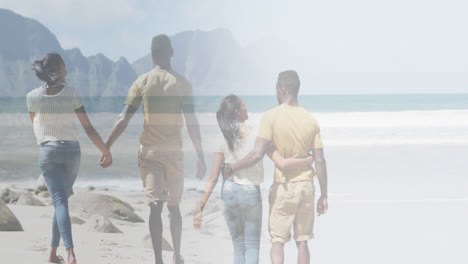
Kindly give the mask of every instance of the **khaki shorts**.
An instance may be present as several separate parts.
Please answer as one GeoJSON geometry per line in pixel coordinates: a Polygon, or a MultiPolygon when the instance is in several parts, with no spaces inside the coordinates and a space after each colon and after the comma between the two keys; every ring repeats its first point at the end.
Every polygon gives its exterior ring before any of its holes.
{"type": "Polygon", "coordinates": [[[167,201],[167,205],[177,205],[180,203],[184,182],[183,151],[171,151],[173,152],[162,151],[155,146],[145,146],[141,145],[138,154],[138,165],[139,165],[145,193],[149,204],[159,201],[167,201]]]}
{"type": "Polygon", "coordinates": [[[313,238],[313,229],[315,212],[314,199],[315,189],[313,181],[297,181],[299,182],[281,183],[273,183],[270,189],[269,201],[270,205],[269,226],[269,231],[273,242],[287,243],[291,238],[291,226],[294,226],[294,241],[305,241],[313,238]]]}

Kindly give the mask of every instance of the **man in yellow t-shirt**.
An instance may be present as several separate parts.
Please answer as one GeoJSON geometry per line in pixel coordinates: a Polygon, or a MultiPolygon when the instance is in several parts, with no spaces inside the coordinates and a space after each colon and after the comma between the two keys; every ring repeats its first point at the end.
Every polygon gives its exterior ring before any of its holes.
{"type": "Polygon", "coordinates": [[[153,38],[151,48],[153,61],[156,67],[152,70],[140,76],[132,85],[127,96],[124,109],[115,124],[106,144],[109,149],[116,140],[124,131],[133,115],[142,103],[143,104],[144,120],[144,128],[140,138],[140,149],[138,153],[138,162],[145,192],[151,209],[149,223],[156,263],[163,263],[162,256],[162,224],[161,215],[163,203],[167,201],[167,206],[170,212],[170,221],[173,246],[174,250],[173,263],[183,263],[183,259],[180,253],[182,226],[182,218],[179,207],[184,182],[182,129],[185,122],[188,132],[198,156],[197,171],[197,177],[201,179],[205,174],[206,169],[201,142],[199,124],[195,114],[192,89],[191,85],[184,77],[173,70],[171,66],[171,59],[173,51],[170,39],[165,35],[158,35],[153,38]]]}
{"type": "Polygon", "coordinates": [[[318,123],[307,111],[298,104],[298,94],[300,82],[297,72],[291,71],[280,72],[276,87],[277,97],[280,105],[266,112],[262,117],[254,149],[241,160],[233,165],[226,164],[223,173],[227,177],[233,172],[250,166],[261,160],[272,146],[285,158],[305,158],[312,151],[315,161],[316,172],[311,166],[286,170],[275,167],[274,183],[271,187],[269,199],[270,205],[269,230],[272,239],[271,258],[273,264],[284,263],[284,244],[291,239],[291,226],[294,226],[294,236],[298,249],[298,263],[310,263],[310,257],[307,241],[313,238],[314,210],[314,196],[315,190],[313,180],[316,175],[320,183],[321,195],[317,203],[317,211],[319,215],[326,213],[328,209],[327,196],[327,179],[326,164],[323,153],[323,147],[318,123]]]}

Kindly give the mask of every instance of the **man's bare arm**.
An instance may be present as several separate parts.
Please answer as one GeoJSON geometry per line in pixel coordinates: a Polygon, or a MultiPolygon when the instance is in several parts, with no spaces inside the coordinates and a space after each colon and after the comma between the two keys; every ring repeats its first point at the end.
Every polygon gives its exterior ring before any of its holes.
{"type": "Polygon", "coordinates": [[[195,113],[195,109],[193,104],[186,104],[182,106],[182,110],[184,115],[185,123],[187,130],[192,142],[195,149],[198,157],[197,166],[197,172],[196,177],[201,179],[205,176],[206,170],[206,165],[204,160],[204,156],[200,132],[200,128],[198,120],[195,113]]]}
{"type": "Polygon", "coordinates": [[[137,111],[137,108],[131,105],[125,105],[124,109],[118,117],[113,127],[108,139],[106,143],[107,148],[110,150],[111,147],[122,133],[124,132],[128,125],[135,112],[137,111]]]}
{"type": "Polygon", "coordinates": [[[328,180],[326,165],[326,161],[325,161],[323,148],[317,148],[312,150],[315,160],[315,166],[317,174],[317,179],[318,177],[321,193],[321,197],[320,197],[318,202],[317,203],[317,210],[319,214],[319,215],[324,214],[327,212],[328,208],[328,204],[327,200],[328,196],[327,188],[328,188],[327,184],[328,180]]]}
{"type": "Polygon", "coordinates": [[[242,169],[247,168],[252,166],[263,158],[271,144],[271,141],[261,138],[257,137],[255,144],[254,149],[242,159],[231,166],[233,172],[242,169]]]}

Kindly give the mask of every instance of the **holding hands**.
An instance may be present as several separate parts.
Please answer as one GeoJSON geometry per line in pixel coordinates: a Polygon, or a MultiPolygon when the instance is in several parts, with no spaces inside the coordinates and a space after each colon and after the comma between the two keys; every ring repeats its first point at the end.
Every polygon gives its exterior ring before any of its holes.
{"type": "Polygon", "coordinates": [[[109,150],[107,150],[103,152],[98,162],[99,164],[102,168],[106,168],[112,165],[112,156],[109,150]]]}

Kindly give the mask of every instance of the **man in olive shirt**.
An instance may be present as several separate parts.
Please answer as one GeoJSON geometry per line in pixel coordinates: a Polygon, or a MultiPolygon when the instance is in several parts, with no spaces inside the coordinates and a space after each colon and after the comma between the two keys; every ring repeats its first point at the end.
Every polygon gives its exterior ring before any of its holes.
{"type": "Polygon", "coordinates": [[[147,73],[140,76],[133,84],[130,89],[126,100],[124,109],[115,124],[107,142],[109,149],[126,128],[133,115],[141,104],[143,104],[144,120],[144,128],[140,138],[141,145],[138,154],[138,162],[146,196],[151,209],[150,214],[149,224],[155,257],[155,264],[163,263],[162,256],[162,225],[161,214],[164,202],[167,202],[167,206],[170,212],[170,228],[174,251],[174,263],[179,264],[184,262],[180,252],[182,221],[179,205],[183,189],[184,178],[182,142],[182,130],[184,121],[198,156],[197,171],[197,177],[201,179],[205,174],[206,168],[201,143],[199,124],[194,111],[193,95],[191,85],[183,76],[172,70],[171,61],[173,51],[170,39],[165,35],[159,35],[153,38],[151,47],[153,61],[156,67],[147,73]]]}
{"type": "Polygon", "coordinates": [[[299,169],[287,170],[282,170],[275,168],[274,182],[270,190],[269,200],[270,204],[269,231],[272,239],[271,258],[273,264],[284,263],[284,244],[291,239],[291,226],[294,226],[294,239],[298,248],[298,263],[310,263],[310,256],[306,240],[313,239],[314,209],[314,195],[315,191],[313,180],[316,175],[319,179],[321,194],[317,204],[318,215],[326,213],[328,208],[327,199],[327,178],[326,165],[323,153],[323,147],[318,123],[307,111],[298,105],[298,93],[300,85],[299,77],[295,71],[284,71],[279,74],[276,89],[277,97],[280,105],[266,112],[261,121],[254,149],[241,160],[233,165],[226,164],[224,171],[226,177],[234,171],[249,167],[262,159],[272,144],[284,158],[305,158],[311,150],[315,160],[316,173],[310,165],[299,169]]]}

